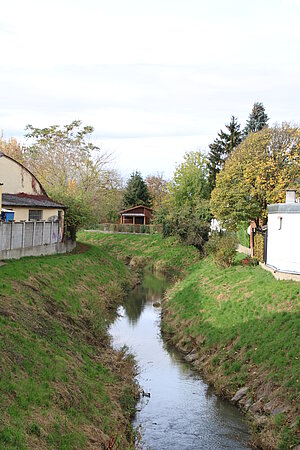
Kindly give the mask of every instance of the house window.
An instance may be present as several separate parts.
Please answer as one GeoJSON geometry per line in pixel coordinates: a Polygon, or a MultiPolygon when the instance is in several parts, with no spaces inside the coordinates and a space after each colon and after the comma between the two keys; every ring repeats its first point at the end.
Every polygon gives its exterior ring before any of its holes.
{"type": "Polygon", "coordinates": [[[42,210],[29,210],[29,221],[35,221],[42,220],[42,210]]]}
{"type": "Polygon", "coordinates": [[[137,216],[136,218],[135,216],[135,224],[142,224],[140,225],[144,224],[144,217],[137,216]]]}

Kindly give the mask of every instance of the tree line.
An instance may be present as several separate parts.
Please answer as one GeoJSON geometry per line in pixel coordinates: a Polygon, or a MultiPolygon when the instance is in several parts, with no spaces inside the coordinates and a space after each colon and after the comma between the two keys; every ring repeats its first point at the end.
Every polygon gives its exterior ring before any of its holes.
{"type": "Polygon", "coordinates": [[[144,180],[138,171],[133,173],[125,184],[120,174],[111,168],[113,156],[92,143],[91,136],[94,130],[92,126],[83,126],[82,121],[76,120],[62,127],[55,125],[44,128],[38,128],[28,125],[25,130],[26,144],[22,145],[14,138],[7,140],[0,138],[0,150],[15,159],[29,169],[39,180],[49,196],[54,200],[67,206],[66,223],[73,234],[81,227],[88,227],[96,225],[102,222],[116,222],[119,218],[118,213],[121,209],[139,204],[151,205],[155,210],[161,207],[163,198],[167,189],[167,183],[161,174],[150,175],[144,180]]]}
{"type": "Polygon", "coordinates": [[[294,188],[300,196],[300,127],[285,123],[268,127],[269,119],[262,103],[256,101],[243,130],[234,114],[225,126],[225,131],[221,130],[210,145],[208,154],[199,151],[186,153],[183,162],[176,169],[173,177],[168,186],[168,192],[162,209],[157,213],[156,218],[162,225],[165,234],[176,234],[182,241],[194,245],[201,250],[210,233],[210,220],[215,217],[224,229],[236,231],[241,227],[246,229],[252,219],[259,225],[267,222],[267,204],[284,202],[286,189],[294,188]]]}
{"type": "Polygon", "coordinates": [[[0,139],[0,149],[22,163],[36,175],[51,198],[68,206],[67,222],[75,230],[82,226],[90,226],[103,222],[117,222],[119,210],[141,204],[152,207],[154,215],[154,222],[161,225],[165,235],[172,234],[180,238],[183,242],[194,245],[201,250],[209,235],[211,217],[216,218],[225,229],[235,230],[242,224],[246,224],[251,220],[267,219],[267,204],[284,201],[285,190],[292,187],[300,191],[300,128],[286,123],[269,127],[269,119],[262,103],[256,101],[243,130],[236,116],[232,115],[229,123],[225,125],[225,129],[218,132],[207,153],[199,151],[187,152],[182,163],[177,166],[171,180],[165,180],[162,174],[149,175],[144,180],[139,171],[133,172],[125,184],[118,172],[111,168],[112,156],[92,143],[91,136],[94,129],[90,126],[83,126],[82,122],[77,120],[62,127],[56,125],[41,129],[28,125],[25,130],[26,144],[21,146],[14,138],[7,141],[0,139]]]}

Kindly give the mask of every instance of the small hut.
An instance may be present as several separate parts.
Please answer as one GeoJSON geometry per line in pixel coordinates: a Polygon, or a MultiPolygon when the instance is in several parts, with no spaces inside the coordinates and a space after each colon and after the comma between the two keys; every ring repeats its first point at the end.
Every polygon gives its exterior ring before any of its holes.
{"type": "Polygon", "coordinates": [[[120,216],[120,223],[122,224],[141,225],[149,225],[152,217],[152,209],[146,206],[142,205],[137,205],[139,206],[132,207],[125,210],[123,210],[118,213],[120,216]]]}

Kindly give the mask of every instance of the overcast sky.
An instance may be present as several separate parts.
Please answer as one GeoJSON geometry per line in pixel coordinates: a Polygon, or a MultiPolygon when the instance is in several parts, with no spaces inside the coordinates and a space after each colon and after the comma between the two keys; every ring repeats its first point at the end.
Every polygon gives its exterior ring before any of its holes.
{"type": "Polygon", "coordinates": [[[233,114],[237,116],[243,127],[255,101],[263,102],[271,123],[286,121],[300,123],[300,0],[70,0],[1,0],[0,28],[1,49],[0,70],[0,126],[6,138],[13,136],[21,138],[28,123],[38,127],[68,123],[77,118],[96,129],[92,137],[104,150],[113,151],[115,156],[115,167],[125,176],[137,169],[145,176],[150,173],[163,172],[169,178],[187,150],[206,149],[233,114]]]}

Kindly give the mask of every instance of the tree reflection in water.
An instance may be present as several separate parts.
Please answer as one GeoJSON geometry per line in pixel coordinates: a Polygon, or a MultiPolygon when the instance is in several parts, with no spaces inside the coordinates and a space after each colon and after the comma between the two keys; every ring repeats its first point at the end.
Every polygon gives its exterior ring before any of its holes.
{"type": "Polygon", "coordinates": [[[154,274],[150,271],[146,271],[143,278],[142,284],[137,286],[128,296],[124,303],[124,307],[130,323],[132,325],[136,324],[145,307],[146,303],[153,303],[158,301],[160,302],[166,289],[169,285],[169,281],[162,277],[154,274]]]}

